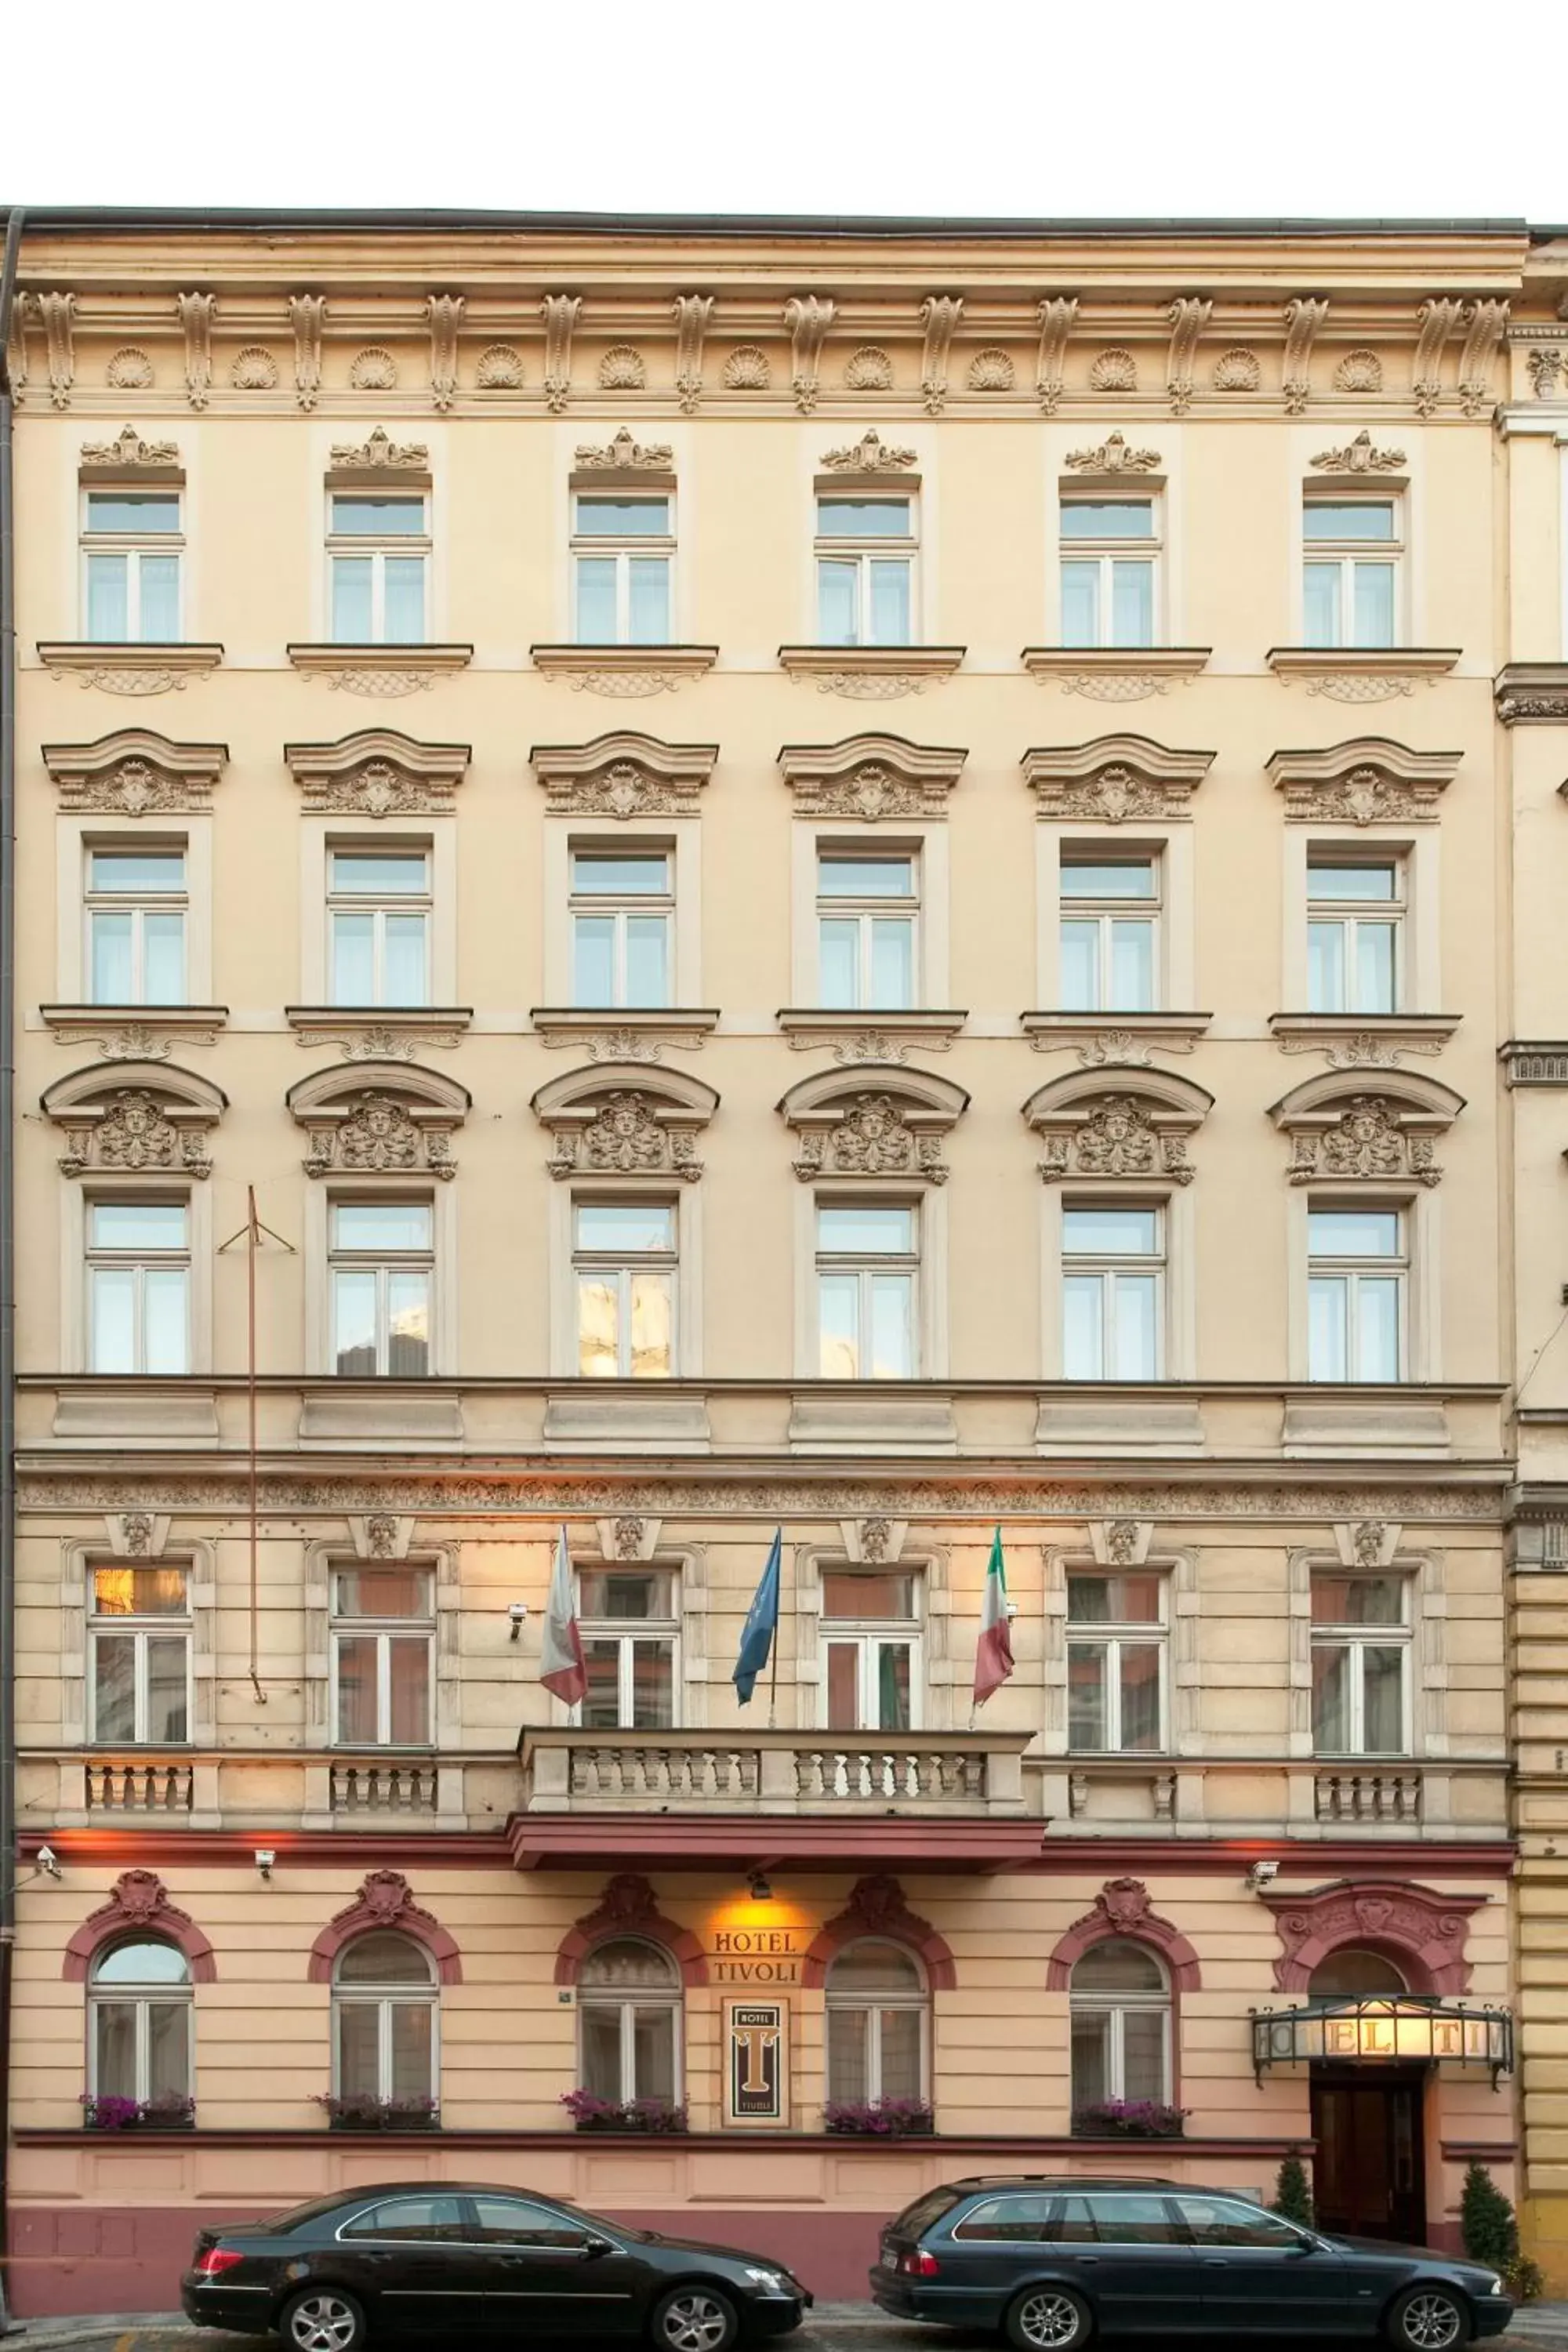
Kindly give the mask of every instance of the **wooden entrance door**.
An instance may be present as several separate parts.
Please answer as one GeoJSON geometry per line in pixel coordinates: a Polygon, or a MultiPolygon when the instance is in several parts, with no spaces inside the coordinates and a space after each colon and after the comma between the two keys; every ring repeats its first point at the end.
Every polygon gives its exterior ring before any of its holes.
{"type": "Polygon", "coordinates": [[[1417,2068],[1338,2068],[1314,2064],[1310,2074],[1311,2126],[1317,2144],[1313,2187],[1318,2223],[1325,2231],[1377,2238],[1418,2245],[1426,2242],[1426,2200],[1424,2168],[1424,2071],[1417,2068]]]}

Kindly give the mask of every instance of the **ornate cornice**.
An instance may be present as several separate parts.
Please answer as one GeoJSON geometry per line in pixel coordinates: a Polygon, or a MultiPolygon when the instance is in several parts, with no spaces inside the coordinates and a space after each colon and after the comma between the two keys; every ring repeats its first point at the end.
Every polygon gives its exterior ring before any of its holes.
{"type": "Polygon", "coordinates": [[[648,698],[661,693],[678,691],[683,683],[700,677],[715,666],[720,649],[715,646],[555,645],[535,644],[529,649],[533,666],[550,680],[565,679],[574,690],[616,699],[648,698]]]}
{"type": "Polygon", "coordinates": [[[1191,1183],[1194,1171],[1187,1156],[1187,1142],[1211,1110],[1214,1098],[1190,1080],[1149,1069],[1131,1070],[1124,1078],[1102,1069],[1055,1078],[1025,1103],[1023,1116],[1042,1140],[1042,1156],[1037,1168],[1043,1182],[1163,1180],[1181,1187],[1191,1183]]]}
{"type": "Polygon", "coordinates": [[[870,824],[885,818],[945,819],[950,797],[967,758],[967,751],[917,745],[900,736],[869,732],[831,744],[784,746],[777,760],[799,815],[855,818],[870,824]]]}
{"type": "Polygon", "coordinates": [[[1164,694],[1172,681],[1189,682],[1207,667],[1211,649],[1197,647],[1124,648],[1089,648],[1036,646],[1022,650],[1022,666],[1037,683],[1055,683],[1064,693],[1111,704],[1124,704],[1164,694]]]}
{"type": "Polygon", "coordinates": [[[408,1009],[391,1013],[379,1009],[287,1006],[284,1016],[301,1047],[335,1046],[346,1062],[415,1061],[426,1050],[455,1051],[472,1021],[472,1009],[465,1007],[408,1009]]]}
{"type": "Polygon", "coordinates": [[[1389,1180],[1434,1187],[1445,1172],[1435,1158],[1434,1139],[1446,1132],[1464,1108],[1464,1098],[1435,1079],[1392,1070],[1380,1079],[1376,1090],[1356,1091],[1355,1078],[1334,1071],[1308,1079],[1269,1108],[1269,1116],[1292,1144],[1287,1176],[1292,1185],[1389,1180]]]}
{"type": "Polygon", "coordinates": [[[468,745],[420,742],[391,729],[370,729],[322,744],[287,743],[283,755],[302,793],[302,808],[308,812],[362,816],[375,822],[389,816],[453,813],[456,791],[471,758],[468,745]]]}
{"type": "Polygon", "coordinates": [[[1286,820],[1298,823],[1348,822],[1360,825],[1394,821],[1434,822],[1438,817],[1440,798],[1458,773],[1462,752],[1421,753],[1384,738],[1353,739],[1323,750],[1276,751],[1266,768],[1277,789],[1284,793],[1286,820]]]}
{"type": "Polygon", "coordinates": [[[875,426],[868,429],[858,443],[832,447],[822,453],[821,463],[825,470],[832,473],[871,476],[902,471],[916,466],[919,453],[912,447],[885,446],[875,426]]]}
{"type": "Polygon", "coordinates": [[[942,682],[961,667],[966,648],[960,646],[826,646],[818,645],[787,645],[779,646],[778,663],[798,683],[809,678],[819,691],[848,699],[883,701],[921,694],[931,684],[942,682]]]}
{"type": "Polygon", "coordinates": [[[584,1176],[621,1178],[651,1177],[693,1183],[704,1173],[694,1143],[718,1109],[719,1095],[699,1079],[664,1071],[602,1066],[567,1074],[541,1088],[531,1100],[534,1115],[554,1139],[547,1171],[558,1181],[584,1176]]]}
{"type": "Polygon", "coordinates": [[[345,443],[331,445],[330,464],[336,472],[426,472],[429,465],[428,445],[415,443],[399,444],[392,441],[384,427],[376,426],[363,444],[345,443]]]}
{"type": "Polygon", "coordinates": [[[911,1179],[942,1185],[950,1173],[942,1155],[942,1139],[955,1127],[971,1100],[963,1087],[927,1073],[888,1069],[875,1087],[868,1086],[866,1073],[832,1072],[805,1079],[790,1088],[778,1105],[780,1114],[800,1140],[794,1169],[800,1181],[814,1181],[825,1178],[911,1179]]]}
{"type": "Polygon", "coordinates": [[[451,1136],[466,1118],[471,1099],[467,1090],[451,1078],[402,1062],[365,1062],[314,1074],[288,1090],[287,1108],[309,1137],[304,1172],[314,1179],[342,1173],[370,1175],[419,1172],[449,1181],[458,1171],[451,1155],[451,1136]]]}
{"type": "Polygon", "coordinates": [[[1069,469],[1087,476],[1109,477],[1145,475],[1156,471],[1162,463],[1160,452],[1151,449],[1130,449],[1122,434],[1119,431],[1110,434],[1104,444],[1069,452],[1065,460],[1069,469]]]}
{"type": "Polygon", "coordinates": [[[285,649],[290,666],[310,678],[324,678],[331,689],[376,699],[399,698],[431,688],[438,677],[468,667],[473,659],[473,646],[456,644],[347,646],[337,644],[289,643],[285,649]]]}
{"type": "Polygon", "coordinates": [[[638,443],[627,426],[621,426],[606,445],[583,444],[574,450],[574,467],[581,471],[625,472],[649,471],[669,472],[673,468],[673,450],[670,444],[638,443]]]}
{"type": "Polygon", "coordinates": [[[1416,683],[1429,686],[1454,670],[1460,657],[1458,649],[1418,648],[1344,648],[1273,647],[1265,656],[1267,667],[1287,686],[1304,680],[1310,696],[1356,705],[1411,697],[1416,683]]]}
{"type": "Polygon", "coordinates": [[[58,679],[70,676],[82,689],[93,688],[121,696],[140,698],[184,689],[189,682],[201,679],[222,664],[225,647],[214,643],[166,645],[110,645],[83,642],[38,642],[37,650],[40,664],[58,679]]]}
{"type": "Polygon", "coordinates": [[[82,443],[79,457],[83,471],[110,469],[116,472],[156,472],[166,475],[179,468],[181,453],[174,441],[151,442],[144,440],[129,422],[114,442],[82,443]]]}
{"type": "Polygon", "coordinates": [[[1521,724],[1568,724],[1568,662],[1510,663],[1498,675],[1494,683],[1494,698],[1498,718],[1505,727],[1521,724]]]}
{"type": "Polygon", "coordinates": [[[1138,734],[1106,735],[1088,743],[1064,747],[1037,747],[1026,752],[1021,761],[1026,783],[1036,793],[1038,817],[1051,820],[1089,818],[1114,825],[1130,819],[1185,819],[1191,816],[1191,798],[1217,755],[1212,751],[1173,750],[1138,734]]]}
{"type": "Polygon", "coordinates": [[[1320,471],[1344,476],[1363,476],[1401,472],[1406,463],[1405,451],[1388,447],[1381,450],[1373,444],[1369,431],[1363,428],[1347,446],[1322,451],[1310,458],[1310,467],[1320,471]]]}
{"type": "Polygon", "coordinates": [[[210,1137],[226,1108],[226,1097],[215,1084],[163,1062],[124,1061],[88,1067],[55,1081],[41,1097],[44,1115],[62,1131],[61,1172],[68,1177],[108,1171],[119,1174],[178,1174],[203,1181],[211,1175],[210,1137]]]}
{"type": "Polygon", "coordinates": [[[220,743],[180,743],[148,730],[126,728],[87,744],[46,744],[41,755],[58,793],[61,811],[108,814],[137,819],[146,815],[211,811],[212,793],[228,760],[227,745],[220,743]]]}

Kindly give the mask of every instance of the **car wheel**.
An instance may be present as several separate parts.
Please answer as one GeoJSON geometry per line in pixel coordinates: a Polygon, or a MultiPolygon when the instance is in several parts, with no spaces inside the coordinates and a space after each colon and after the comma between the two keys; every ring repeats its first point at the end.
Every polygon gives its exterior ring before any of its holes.
{"type": "Polygon", "coordinates": [[[353,2297],[338,2287],[311,2287],[293,2295],[281,2311],[278,2327],[289,2352],[362,2352],[369,2335],[364,2311],[353,2297]]]}
{"type": "Polygon", "coordinates": [[[656,2352],[730,2352],[741,2331],[737,2307],[718,2289],[704,2285],[679,2287],[662,2297],[652,2314],[651,2332],[656,2352]]]}
{"type": "Polygon", "coordinates": [[[1053,2284],[1035,2287],[1019,2294],[1008,2307],[1004,2321],[1004,2336],[1020,2352],[1075,2352],[1088,2342],[1093,2331],[1092,2315],[1082,2298],[1068,2287],[1053,2284]]]}
{"type": "Polygon", "coordinates": [[[1384,2322],[1386,2337],[1398,2352],[1456,2352],[1468,2342],[1472,2332],[1468,2312],[1460,2295],[1446,2285],[1417,2285],[1402,2294],[1391,2307],[1384,2322]]]}

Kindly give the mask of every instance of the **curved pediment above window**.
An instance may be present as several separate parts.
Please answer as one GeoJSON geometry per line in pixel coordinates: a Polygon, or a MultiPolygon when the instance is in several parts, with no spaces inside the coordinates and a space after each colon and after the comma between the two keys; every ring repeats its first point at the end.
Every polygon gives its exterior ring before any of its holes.
{"type": "Polygon", "coordinates": [[[838,1070],[805,1078],[784,1096],[776,1108],[800,1140],[794,1171],[803,1182],[826,1178],[909,1179],[943,1184],[950,1171],[942,1155],[942,1140],[968,1108],[968,1092],[952,1081],[923,1072],[889,1069],[877,1072],[875,1085],[868,1085],[867,1073],[838,1070]]]}
{"type": "Polygon", "coordinates": [[[721,1098],[711,1087],[685,1074],[636,1065],[595,1065],[572,1071],[546,1084],[531,1099],[534,1115],[554,1138],[548,1172],[559,1181],[583,1176],[616,1180],[644,1178],[696,1181],[703,1173],[703,1162],[696,1156],[695,1140],[715,1115],[721,1098]]]}
{"type": "Polygon", "coordinates": [[[62,1077],[45,1091],[40,1103],[45,1115],[64,1132],[59,1168],[68,1177],[109,1171],[118,1174],[166,1174],[203,1180],[212,1172],[209,1137],[227,1106],[227,1096],[211,1081],[162,1062],[120,1062],[92,1066],[62,1077]]]}
{"type": "Polygon", "coordinates": [[[467,1089],[444,1074],[402,1063],[361,1062],[317,1072],[289,1090],[288,1108],[310,1139],[304,1171],[314,1178],[342,1174],[427,1174],[446,1181],[457,1173],[450,1149],[453,1131],[464,1122],[472,1100],[467,1089]]]}
{"type": "Polygon", "coordinates": [[[1362,737],[1323,749],[1276,751],[1268,762],[1268,773],[1284,795],[1287,822],[1341,822],[1364,825],[1374,823],[1436,821],[1441,795],[1456,776],[1463,755],[1460,751],[1420,752],[1388,739],[1362,737]]]}
{"type": "Polygon", "coordinates": [[[1187,1158],[1187,1142],[1213,1109],[1213,1096],[1191,1080],[1161,1071],[1131,1070],[1121,1080],[1103,1069],[1065,1075],[1036,1091],[1023,1106],[1023,1117],[1042,1140],[1039,1173],[1046,1183],[1133,1180],[1190,1183],[1194,1172],[1187,1158]]]}
{"type": "Polygon", "coordinates": [[[966,750],[919,745],[899,735],[869,732],[828,744],[784,746],[777,761],[795,799],[796,814],[873,822],[882,819],[944,819],[950,797],[968,756],[966,750]]]}
{"type": "Polygon", "coordinates": [[[1113,825],[1131,820],[1190,819],[1192,796],[1217,756],[1214,751],[1172,749],[1134,732],[1103,736],[1080,745],[1035,748],[1026,752],[1021,762],[1026,782],[1036,793],[1037,815],[1042,819],[1088,819],[1113,825]]]}
{"type": "Polygon", "coordinates": [[[472,756],[468,745],[422,742],[389,728],[359,730],[330,743],[285,745],[285,758],[301,791],[304,811],[380,820],[388,816],[452,814],[456,790],[472,756]]]}
{"type": "Polygon", "coordinates": [[[673,744],[635,730],[615,730],[582,745],[535,745],[529,755],[539,782],[547,793],[547,814],[627,821],[653,816],[699,814],[700,792],[710,780],[718,757],[717,744],[673,744]]]}
{"type": "Polygon", "coordinates": [[[1321,1181],[1340,1184],[1379,1180],[1436,1185],[1444,1171],[1434,1157],[1434,1139],[1447,1131],[1465,1107],[1464,1098],[1437,1080],[1401,1071],[1378,1072],[1375,1090],[1357,1085],[1343,1073],[1326,1073],[1302,1083],[1269,1108],[1277,1128],[1292,1139],[1289,1175],[1293,1185],[1321,1181]]]}
{"type": "Polygon", "coordinates": [[[214,789],[229,756],[226,743],[179,743],[151,730],[126,728],[86,744],[45,744],[41,753],[57,789],[61,811],[102,814],[136,819],[142,816],[208,812],[214,789]]]}

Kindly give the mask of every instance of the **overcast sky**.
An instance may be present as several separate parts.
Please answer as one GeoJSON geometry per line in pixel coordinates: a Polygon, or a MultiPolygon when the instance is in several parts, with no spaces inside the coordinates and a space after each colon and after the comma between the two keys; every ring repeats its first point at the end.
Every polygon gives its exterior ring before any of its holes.
{"type": "Polygon", "coordinates": [[[12,0],[0,42],[0,199],[29,203],[416,206],[1028,215],[1513,215],[1568,223],[1568,109],[1559,8],[1479,8],[1453,1],[1109,0],[1071,9],[1032,0],[59,0],[30,7],[12,0]]]}

